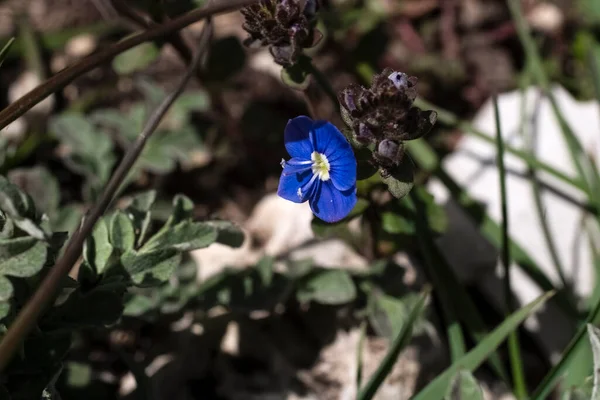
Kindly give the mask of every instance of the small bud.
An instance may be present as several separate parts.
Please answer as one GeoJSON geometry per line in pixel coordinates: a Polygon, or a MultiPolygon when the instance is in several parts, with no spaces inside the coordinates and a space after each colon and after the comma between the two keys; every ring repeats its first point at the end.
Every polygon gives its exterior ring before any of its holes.
{"type": "Polygon", "coordinates": [[[398,152],[399,146],[398,144],[390,140],[386,139],[379,143],[378,148],[377,150],[380,156],[393,160],[395,159],[398,152]]]}
{"type": "Polygon", "coordinates": [[[363,123],[359,123],[358,132],[355,137],[358,142],[363,144],[367,144],[372,142],[375,140],[375,136],[373,134],[371,130],[367,125],[363,123]]]}

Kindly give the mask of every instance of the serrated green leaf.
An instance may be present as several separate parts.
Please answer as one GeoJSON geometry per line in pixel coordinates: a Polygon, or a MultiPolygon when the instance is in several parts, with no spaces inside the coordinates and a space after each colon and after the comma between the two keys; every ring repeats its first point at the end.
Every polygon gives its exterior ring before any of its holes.
{"type": "Polygon", "coordinates": [[[448,400],[484,400],[483,392],[478,382],[472,374],[471,372],[464,370],[460,370],[452,380],[445,399],[448,400]]]}
{"type": "Polygon", "coordinates": [[[187,221],[183,221],[177,225],[161,231],[148,240],[148,242],[139,250],[142,252],[147,252],[159,249],[174,249],[181,252],[193,250],[206,247],[215,242],[218,236],[218,231],[212,226],[206,223],[187,221]]]}
{"type": "Polygon", "coordinates": [[[356,288],[348,272],[343,270],[331,269],[333,270],[325,270],[317,271],[307,277],[300,283],[296,295],[299,302],[307,302],[312,301],[323,304],[332,305],[344,304],[353,301],[356,297],[356,288]]]}
{"type": "Polygon", "coordinates": [[[110,221],[110,241],[113,247],[123,251],[133,249],[135,241],[135,235],[133,223],[129,217],[122,211],[117,211],[112,217],[110,221]]]}
{"type": "Polygon", "coordinates": [[[516,329],[525,319],[533,313],[555,293],[551,292],[543,295],[522,308],[518,310],[505,319],[498,327],[482,340],[477,346],[446,369],[443,373],[439,375],[422,390],[412,398],[415,400],[442,400],[449,385],[452,379],[461,368],[472,372],[484,362],[489,357],[514,329],[516,329]]]}
{"type": "Polygon", "coordinates": [[[86,262],[95,269],[97,274],[102,274],[107,266],[113,250],[113,247],[109,240],[109,230],[105,218],[101,218],[95,225],[91,236],[88,237],[84,243],[83,255],[86,262]]]}
{"type": "Polygon", "coordinates": [[[115,57],[112,64],[113,68],[118,74],[127,75],[145,68],[157,59],[160,53],[159,49],[153,42],[145,42],[120,54],[115,57]]]}
{"type": "Polygon", "coordinates": [[[176,249],[170,248],[144,252],[128,251],[121,256],[121,261],[126,271],[130,276],[132,281],[139,286],[152,286],[167,281],[172,274],[175,268],[179,265],[181,258],[180,254],[176,249]]]}

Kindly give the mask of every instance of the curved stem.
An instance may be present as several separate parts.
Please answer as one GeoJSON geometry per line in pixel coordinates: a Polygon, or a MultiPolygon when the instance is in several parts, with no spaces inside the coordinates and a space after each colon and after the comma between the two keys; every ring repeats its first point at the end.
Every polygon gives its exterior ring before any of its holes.
{"type": "Polygon", "coordinates": [[[5,127],[48,96],[61,89],[81,75],[92,70],[101,64],[109,61],[117,55],[142,43],[164,37],[193,23],[214,15],[234,10],[253,3],[258,0],[229,0],[211,4],[203,8],[195,10],[143,32],[129,37],[89,56],[74,65],[59,72],[6,108],[0,111],[0,130],[5,127]]]}
{"type": "Polygon", "coordinates": [[[208,45],[213,22],[209,19],[200,39],[197,50],[192,61],[185,74],[174,91],[166,97],[149,118],[144,128],[135,141],[125,154],[121,162],[113,174],[98,202],[83,219],[80,228],[71,236],[63,254],[46,276],[37,290],[20,312],[16,319],[11,325],[0,343],[0,372],[4,369],[25,337],[33,327],[42,311],[50,304],[59,288],[62,280],[71,269],[80,256],[83,244],[88,235],[92,232],[94,225],[106,210],[144,148],[145,144],[177,97],[182,93],[186,85],[196,71],[204,52],[208,45]]]}

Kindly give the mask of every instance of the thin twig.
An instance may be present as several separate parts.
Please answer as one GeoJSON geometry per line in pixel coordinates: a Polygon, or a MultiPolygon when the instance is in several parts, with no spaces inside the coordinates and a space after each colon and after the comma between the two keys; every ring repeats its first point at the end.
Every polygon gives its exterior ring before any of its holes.
{"type": "Polygon", "coordinates": [[[54,297],[64,276],[69,272],[80,256],[85,239],[91,232],[96,222],[105,212],[119,188],[144,148],[146,142],[155,130],[167,111],[176,99],[182,92],[196,70],[209,43],[213,20],[209,19],[199,40],[197,49],[192,61],[185,74],[174,91],[168,96],[164,100],[149,118],[144,128],[127,152],[108,183],[99,201],[82,220],[80,229],[71,236],[63,255],[49,272],[39,287],[10,327],[0,343],[0,372],[4,369],[23,339],[29,332],[42,312],[54,297]]]}
{"type": "Polygon", "coordinates": [[[125,39],[103,50],[97,52],[83,59],[76,64],[61,71],[4,109],[0,113],[0,129],[4,128],[48,96],[64,87],[78,77],[109,61],[117,55],[142,43],[164,37],[193,23],[216,14],[225,13],[256,2],[258,0],[231,0],[227,1],[221,1],[193,11],[143,32],[125,39]]]}
{"type": "Polygon", "coordinates": [[[125,1],[121,0],[110,0],[111,5],[118,14],[128,19],[139,27],[144,28],[149,28],[150,26],[149,21],[148,21],[129,6],[125,1]]]}

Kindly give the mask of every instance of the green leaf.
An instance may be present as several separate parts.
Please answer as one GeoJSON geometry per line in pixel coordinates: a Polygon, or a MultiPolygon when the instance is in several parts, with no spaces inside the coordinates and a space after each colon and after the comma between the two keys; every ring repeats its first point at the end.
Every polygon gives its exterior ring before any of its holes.
{"type": "Polygon", "coordinates": [[[187,220],[193,217],[194,205],[192,201],[188,197],[184,195],[179,194],[174,197],[173,202],[173,210],[171,215],[165,224],[165,228],[175,225],[182,221],[187,220]]]}
{"type": "Polygon", "coordinates": [[[91,382],[93,377],[93,370],[89,364],[72,361],[68,361],[70,362],[66,362],[65,369],[65,376],[66,382],[69,387],[76,388],[84,388],[88,386],[91,382]]]}
{"type": "Polygon", "coordinates": [[[449,388],[445,400],[484,400],[483,392],[478,382],[472,374],[472,373],[466,370],[460,370],[453,379],[449,388]]]}
{"type": "Polygon", "coordinates": [[[87,179],[85,190],[87,195],[94,195],[107,182],[115,162],[115,156],[113,152],[113,142],[108,134],[98,131],[82,114],[68,111],[50,119],[50,129],[53,134],[65,147],[62,157],[68,167],[76,173],[84,175],[87,179]]]}
{"type": "MultiPolygon", "coordinates": [[[[376,290],[372,290],[369,294],[368,315],[369,321],[378,335],[391,338],[396,337],[403,328],[408,316],[416,303],[420,299],[420,295],[416,293],[410,293],[400,298],[387,295],[376,290]]],[[[413,331],[418,331],[422,330],[424,321],[419,320],[414,322],[413,331]]]]}
{"type": "Polygon", "coordinates": [[[146,68],[154,61],[158,58],[160,51],[158,47],[152,42],[146,42],[130,49],[116,56],[113,61],[112,65],[114,70],[121,75],[127,75],[146,68]]]}
{"type": "Polygon", "coordinates": [[[204,224],[211,226],[217,230],[217,237],[216,242],[232,247],[237,248],[241,247],[244,241],[245,237],[244,233],[239,227],[232,223],[228,221],[209,221],[204,224]]]}
{"type": "Polygon", "coordinates": [[[388,189],[392,195],[398,199],[404,198],[412,189],[414,185],[414,164],[407,154],[406,154],[402,162],[394,169],[385,173],[380,172],[381,174],[382,180],[388,187],[388,189]]]}
{"type": "Polygon", "coordinates": [[[133,249],[135,241],[135,235],[133,223],[129,217],[122,211],[117,211],[112,217],[110,223],[110,241],[113,247],[121,250],[122,251],[133,249]]]}
{"type": "Polygon", "coordinates": [[[58,232],[67,232],[68,234],[72,234],[79,224],[83,215],[83,210],[81,205],[75,204],[69,204],[60,207],[51,217],[50,223],[53,231],[58,232]]]}
{"type": "Polygon", "coordinates": [[[160,299],[151,298],[141,295],[136,295],[127,301],[123,314],[127,316],[136,317],[140,317],[152,310],[156,308],[160,299]]]}
{"type": "Polygon", "coordinates": [[[577,387],[573,387],[569,388],[561,395],[560,400],[591,400],[592,398],[593,385],[594,377],[591,376],[586,378],[583,382],[581,386],[577,387]]]}
{"type": "Polygon", "coordinates": [[[45,243],[29,236],[13,239],[0,239],[0,301],[7,301],[12,295],[12,286],[5,276],[24,278],[33,276],[40,272],[46,261],[47,253],[47,247],[45,243]]]}
{"type": "Polygon", "coordinates": [[[263,285],[268,286],[272,284],[274,273],[274,261],[275,261],[273,257],[265,256],[257,263],[256,268],[257,272],[261,279],[263,285]]]}
{"type": "Polygon", "coordinates": [[[312,301],[323,304],[332,305],[336,305],[348,303],[352,301],[356,298],[356,288],[348,272],[343,270],[332,269],[326,270],[316,271],[303,279],[299,284],[296,294],[298,301],[305,303],[312,301]]]}
{"type": "Polygon", "coordinates": [[[8,179],[13,183],[18,185],[24,191],[31,196],[37,210],[49,214],[54,212],[58,207],[60,200],[60,188],[57,180],[46,168],[39,166],[29,168],[19,168],[11,170],[8,175],[8,179]]]}
{"type": "Polygon", "coordinates": [[[161,231],[155,235],[141,248],[140,252],[147,252],[155,250],[173,249],[181,252],[193,250],[206,247],[215,242],[218,236],[218,231],[212,226],[206,223],[187,221],[183,221],[177,225],[161,231]]]}
{"type": "Polygon", "coordinates": [[[10,182],[4,177],[0,175],[0,210],[4,211],[13,221],[12,222],[23,231],[36,238],[42,240],[46,239],[48,235],[38,223],[38,218],[33,200],[16,185],[10,182]]]}
{"type": "MultiPolygon", "coordinates": [[[[406,198],[399,201],[393,202],[381,213],[383,230],[392,234],[413,235],[416,231],[416,211],[414,203],[410,199],[406,198]]],[[[445,210],[436,203],[432,195],[422,188],[418,188],[416,192],[420,200],[424,203],[428,226],[433,232],[438,234],[442,233],[446,230],[448,222],[447,216],[445,210]]]]}
{"type": "Polygon", "coordinates": [[[113,250],[113,248],[109,240],[109,230],[105,218],[101,218],[95,225],[91,236],[88,237],[84,243],[83,256],[86,262],[93,267],[97,274],[101,274],[107,266],[113,250]]]}
{"type": "Polygon", "coordinates": [[[150,286],[162,283],[168,280],[174,270],[180,263],[181,257],[177,250],[168,248],[154,251],[138,252],[132,250],[124,253],[121,257],[121,261],[125,269],[130,276],[133,283],[139,286],[150,286]]]}
{"type": "Polygon", "coordinates": [[[141,246],[144,241],[151,222],[151,214],[150,210],[156,199],[156,191],[153,190],[144,192],[134,196],[133,200],[126,210],[133,222],[135,228],[135,232],[138,238],[137,242],[137,246],[141,246]]]}
{"type": "Polygon", "coordinates": [[[509,316],[493,331],[474,348],[439,375],[414,397],[413,400],[441,400],[444,396],[449,384],[458,371],[462,369],[472,372],[482,364],[490,354],[494,352],[510,333],[514,331],[526,318],[532,314],[554,294],[554,292],[549,292],[539,297],[535,300],[509,316]]]}
{"type": "Polygon", "coordinates": [[[594,377],[592,394],[590,400],[600,400],[600,329],[599,329],[588,323],[587,325],[588,335],[592,350],[594,363],[594,372],[593,377],[594,377]]]}
{"type": "Polygon", "coordinates": [[[357,400],[369,400],[374,397],[378,389],[392,370],[402,349],[408,344],[411,338],[413,325],[416,320],[423,312],[429,296],[429,289],[420,294],[419,300],[412,309],[405,322],[401,330],[392,342],[388,352],[375,372],[371,377],[363,389],[358,393],[357,400]]]}

